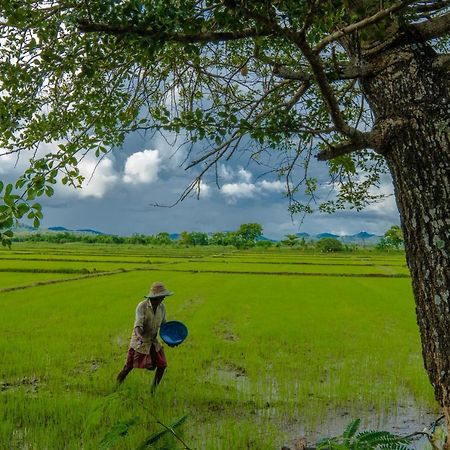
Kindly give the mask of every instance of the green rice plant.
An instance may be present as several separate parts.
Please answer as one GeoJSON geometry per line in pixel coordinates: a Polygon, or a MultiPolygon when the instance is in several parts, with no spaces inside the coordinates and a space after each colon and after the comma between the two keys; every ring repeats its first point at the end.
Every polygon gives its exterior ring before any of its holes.
{"type": "Polygon", "coordinates": [[[275,264],[244,262],[246,264],[233,262],[215,262],[203,263],[202,262],[184,262],[170,268],[164,265],[158,266],[163,270],[190,270],[200,272],[250,273],[279,274],[291,274],[302,273],[315,275],[324,274],[332,274],[336,276],[344,276],[353,274],[369,276],[372,275],[387,275],[404,274],[409,276],[406,271],[391,267],[356,265],[352,266],[336,265],[294,264],[279,263],[275,264]]]}
{"type": "MultiPolygon", "coordinates": [[[[0,269],[6,269],[9,271],[21,272],[20,271],[50,272],[54,271],[61,272],[66,272],[83,271],[90,272],[109,271],[116,270],[123,267],[123,264],[119,263],[103,262],[78,262],[61,260],[61,261],[20,260],[16,261],[2,260],[0,258],[0,269]]],[[[145,267],[145,265],[138,263],[140,264],[131,264],[126,267],[128,269],[132,268],[145,267]]]]}
{"type": "MultiPolygon", "coordinates": [[[[318,433],[336,434],[330,423],[342,414],[362,417],[365,428],[381,428],[385,419],[401,413],[398,405],[410,404],[417,417],[433,405],[433,395],[422,366],[419,340],[409,279],[397,278],[347,277],[327,276],[338,267],[322,263],[320,257],[289,252],[254,253],[240,252],[214,258],[209,254],[199,252],[191,264],[192,253],[171,251],[157,271],[138,270],[111,275],[0,293],[1,312],[0,321],[0,449],[21,448],[60,449],[62,435],[68,449],[98,449],[106,431],[121,423],[127,434],[119,437],[115,449],[135,450],[146,436],[161,431],[154,414],[165,424],[189,410],[189,427],[183,428],[183,438],[196,450],[273,449],[307,429],[310,442],[316,440],[318,433]],[[124,363],[136,306],[154,280],[161,280],[177,294],[165,300],[168,319],[182,320],[189,327],[189,337],[181,347],[165,349],[169,365],[156,397],[150,397],[151,373],[134,369],[120,388],[116,388],[115,377],[124,363]],[[313,261],[323,274],[315,276],[280,276],[276,273],[260,274],[226,273],[227,268],[262,260],[262,254],[271,268],[283,265],[298,268],[292,261],[313,261]],[[209,263],[198,263],[205,255],[219,269],[217,273],[174,271],[178,265],[209,268],[209,263]],[[127,428],[127,421],[140,416],[140,421],[127,428]]],[[[87,259],[102,252],[125,258],[139,254],[147,256],[153,249],[123,249],[119,252],[109,247],[84,247],[42,248],[42,255],[71,252],[70,259],[87,259]]],[[[359,260],[346,256],[335,260],[351,274],[359,265],[344,265],[359,260]]],[[[387,257],[378,265],[397,269],[397,259],[387,257]]],[[[162,438],[154,446],[171,446],[170,439],[162,438]]],[[[68,269],[81,263],[66,262],[68,269]]],[[[40,264],[60,264],[57,260],[40,264]]],[[[30,248],[35,255],[38,247],[30,248]]]]}
{"type": "Polygon", "coordinates": [[[119,443],[120,439],[127,435],[130,428],[135,425],[139,422],[139,418],[140,417],[136,416],[126,421],[120,421],[114,424],[112,428],[106,433],[100,442],[99,449],[102,450],[108,450],[113,446],[119,443]]]}
{"type": "Polygon", "coordinates": [[[28,285],[32,284],[36,282],[43,282],[70,278],[78,276],[76,274],[64,274],[46,273],[6,272],[0,272],[0,290],[11,287],[28,285]]]}

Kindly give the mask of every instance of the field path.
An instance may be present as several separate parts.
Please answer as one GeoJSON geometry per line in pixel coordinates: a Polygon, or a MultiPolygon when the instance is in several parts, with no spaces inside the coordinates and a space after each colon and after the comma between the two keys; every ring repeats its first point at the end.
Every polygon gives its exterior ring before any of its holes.
{"type": "MultiPolygon", "coordinates": [[[[133,271],[129,270],[120,269],[120,270],[105,272],[93,273],[75,277],[42,281],[35,282],[25,285],[14,286],[0,289],[0,293],[26,289],[31,288],[47,285],[62,283],[66,282],[98,277],[116,275],[121,273],[133,271]]],[[[138,268],[134,270],[139,270],[138,268]]]]}

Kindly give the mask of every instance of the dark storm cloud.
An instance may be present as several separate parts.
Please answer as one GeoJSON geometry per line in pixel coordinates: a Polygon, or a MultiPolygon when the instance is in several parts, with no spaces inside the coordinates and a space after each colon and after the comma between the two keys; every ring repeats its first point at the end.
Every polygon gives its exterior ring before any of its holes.
{"type": "MultiPolygon", "coordinates": [[[[185,149],[177,151],[180,138],[176,143],[173,138],[164,139],[157,135],[134,134],[127,137],[123,150],[116,149],[95,169],[95,159],[86,159],[82,165],[87,181],[95,170],[91,182],[82,190],[72,191],[58,186],[54,198],[42,199],[45,214],[43,226],[64,226],[68,228],[93,228],[109,233],[128,235],[135,233],[153,234],[162,231],[174,232],[199,230],[207,232],[236,230],[243,222],[257,222],[262,224],[266,235],[278,239],[287,234],[303,231],[313,234],[329,231],[339,234],[349,234],[364,231],[381,234],[394,223],[398,223],[398,214],[392,197],[379,205],[372,205],[364,212],[346,211],[332,215],[314,214],[305,218],[301,224],[298,217],[292,219],[287,211],[288,203],[280,183],[272,174],[267,174],[267,168],[256,164],[246,164],[249,158],[241,157],[218,165],[218,174],[221,190],[215,186],[215,173],[208,174],[201,191],[200,200],[189,198],[171,208],[151,206],[155,204],[168,205],[174,204],[198,172],[198,167],[186,172],[181,166],[186,156],[185,149]]],[[[12,161],[0,160],[0,178],[7,181],[14,179],[26,164],[26,160],[15,167],[12,161]]],[[[327,179],[326,166],[315,162],[311,169],[315,176],[323,181],[327,179]]],[[[382,190],[386,193],[391,191],[389,178],[383,180],[382,190]]],[[[324,196],[329,195],[326,189],[321,191],[324,196]]]]}

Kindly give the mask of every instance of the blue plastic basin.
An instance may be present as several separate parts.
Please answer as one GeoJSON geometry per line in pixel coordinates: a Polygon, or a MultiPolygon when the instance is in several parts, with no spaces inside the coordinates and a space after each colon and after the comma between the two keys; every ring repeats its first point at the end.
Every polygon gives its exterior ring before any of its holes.
{"type": "Polygon", "coordinates": [[[168,345],[172,347],[181,344],[186,338],[188,334],[188,330],[186,326],[182,322],[176,321],[169,321],[160,326],[160,336],[163,341],[168,345]]]}

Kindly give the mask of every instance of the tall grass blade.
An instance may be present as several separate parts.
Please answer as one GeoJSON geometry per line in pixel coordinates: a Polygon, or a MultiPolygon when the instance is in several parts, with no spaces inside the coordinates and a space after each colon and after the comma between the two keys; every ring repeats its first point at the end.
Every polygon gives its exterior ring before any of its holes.
{"type": "Polygon", "coordinates": [[[107,450],[118,442],[122,438],[128,434],[128,430],[139,422],[139,417],[136,416],[129,420],[128,421],[118,422],[114,424],[110,431],[104,436],[100,443],[100,450],[107,450]]]}
{"type": "MultiPolygon", "coordinates": [[[[187,416],[186,414],[178,419],[173,423],[169,426],[164,428],[164,430],[157,432],[154,433],[148,437],[147,438],[141,445],[136,448],[136,450],[144,450],[146,449],[165,435],[170,432],[174,434],[172,430],[180,425],[186,420],[187,416]]],[[[160,421],[159,423],[164,426],[160,421]]]]}
{"type": "Polygon", "coordinates": [[[353,437],[359,428],[361,421],[361,420],[362,419],[358,418],[349,423],[345,430],[343,434],[343,436],[345,439],[349,439],[353,437]]]}

